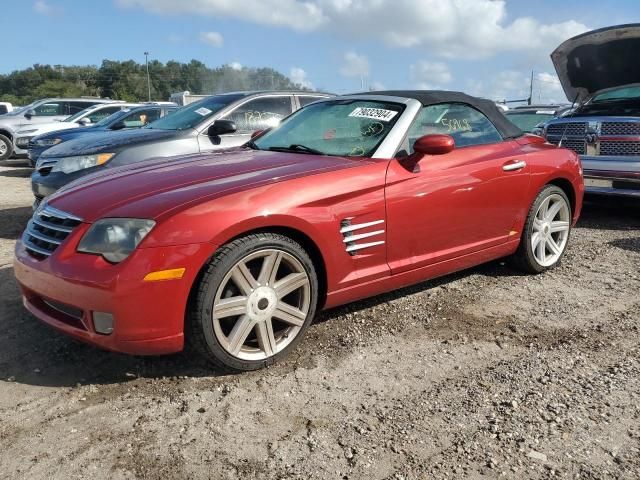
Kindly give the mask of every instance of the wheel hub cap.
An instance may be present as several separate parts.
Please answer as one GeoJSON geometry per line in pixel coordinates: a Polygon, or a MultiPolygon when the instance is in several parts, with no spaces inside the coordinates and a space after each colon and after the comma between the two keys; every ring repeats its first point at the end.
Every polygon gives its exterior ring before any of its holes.
{"type": "Polygon", "coordinates": [[[266,286],[261,286],[254,290],[254,292],[248,297],[248,313],[250,317],[256,321],[264,321],[272,316],[277,306],[278,298],[274,289],[266,286]]]}

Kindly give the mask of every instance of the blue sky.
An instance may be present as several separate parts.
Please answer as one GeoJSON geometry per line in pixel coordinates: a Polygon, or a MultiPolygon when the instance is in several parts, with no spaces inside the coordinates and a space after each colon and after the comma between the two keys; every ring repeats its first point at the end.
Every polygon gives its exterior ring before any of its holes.
{"type": "Polygon", "coordinates": [[[600,1],[590,0],[508,0],[202,0],[3,0],[3,33],[12,46],[3,50],[0,74],[36,64],[99,65],[103,59],[144,61],[144,50],[159,61],[199,59],[209,66],[232,64],[254,67],[270,66],[308,86],[338,93],[360,90],[361,81],[367,88],[439,88],[459,90],[496,99],[526,97],[531,69],[535,72],[534,100],[566,100],[547,55],[564,39],[590,29],[625,23],[640,22],[640,5],[637,0],[600,1]]]}

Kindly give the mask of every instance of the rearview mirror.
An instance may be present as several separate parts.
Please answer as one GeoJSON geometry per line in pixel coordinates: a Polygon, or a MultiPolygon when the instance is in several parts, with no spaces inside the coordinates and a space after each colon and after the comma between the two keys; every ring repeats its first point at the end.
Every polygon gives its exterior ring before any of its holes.
{"type": "Polygon", "coordinates": [[[444,134],[428,134],[417,139],[413,147],[415,152],[424,155],[441,155],[449,153],[455,148],[455,140],[450,135],[444,134]]]}
{"type": "Polygon", "coordinates": [[[208,128],[207,135],[213,137],[236,132],[237,128],[235,122],[228,120],[217,120],[208,128]]]}
{"type": "Polygon", "coordinates": [[[25,111],[24,117],[29,120],[34,116],[36,116],[36,114],[35,110],[31,109],[26,112],[25,111]]]}

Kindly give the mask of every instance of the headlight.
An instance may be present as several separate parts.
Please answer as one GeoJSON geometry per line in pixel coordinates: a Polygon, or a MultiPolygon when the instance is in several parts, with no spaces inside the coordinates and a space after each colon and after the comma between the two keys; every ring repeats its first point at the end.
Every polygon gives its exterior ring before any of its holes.
{"type": "Polygon", "coordinates": [[[108,218],[97,221],[93,224],[85,234],[78,245],[77,251],[85,253],[100,254],[108,261],[112,263],[118,263],[126,259],[135,249],[138,245],[148,234],[155,225],[155,221],[146,219],[118,218],[108,218]]]}
{"type": "Polygon", "coordinates": [[[107,162],[114,156],[114,153],[102,153],[104,154],[78,156],[61,158],[53,168],[52,171],[57,172],[71,173],[77,171],[105,164],[107,162]]]}
{"type": "Polygon", "coordinates": [[[62,139],[58,138],[48,139],[37,139],[37,138],[33,140],[33,142],[36,146],[43,147],[48,147],[56,145],[62,142],[62,139]]]}

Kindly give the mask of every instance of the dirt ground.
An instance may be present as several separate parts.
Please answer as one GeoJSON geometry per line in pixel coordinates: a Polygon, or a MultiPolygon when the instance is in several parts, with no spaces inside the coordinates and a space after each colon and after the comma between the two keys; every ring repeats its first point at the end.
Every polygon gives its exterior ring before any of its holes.
{"type": "Polygon", "coordinates": [[[324,313],[289,359],[264,371],[223,377],[184,355],[156,358],[131,357],[99,351],[56,333],[23,310],[12,270],[12,248],[30,214],[29,170],[18,160],[0,165],[0,478],[21,479],[61,478],[228,479],[295,479],[574,478],[586,479],[640,478],[640,202],[590,201],[573,236],[562,266],[541,276],[523,276],[498,262],[324,313]]]}

